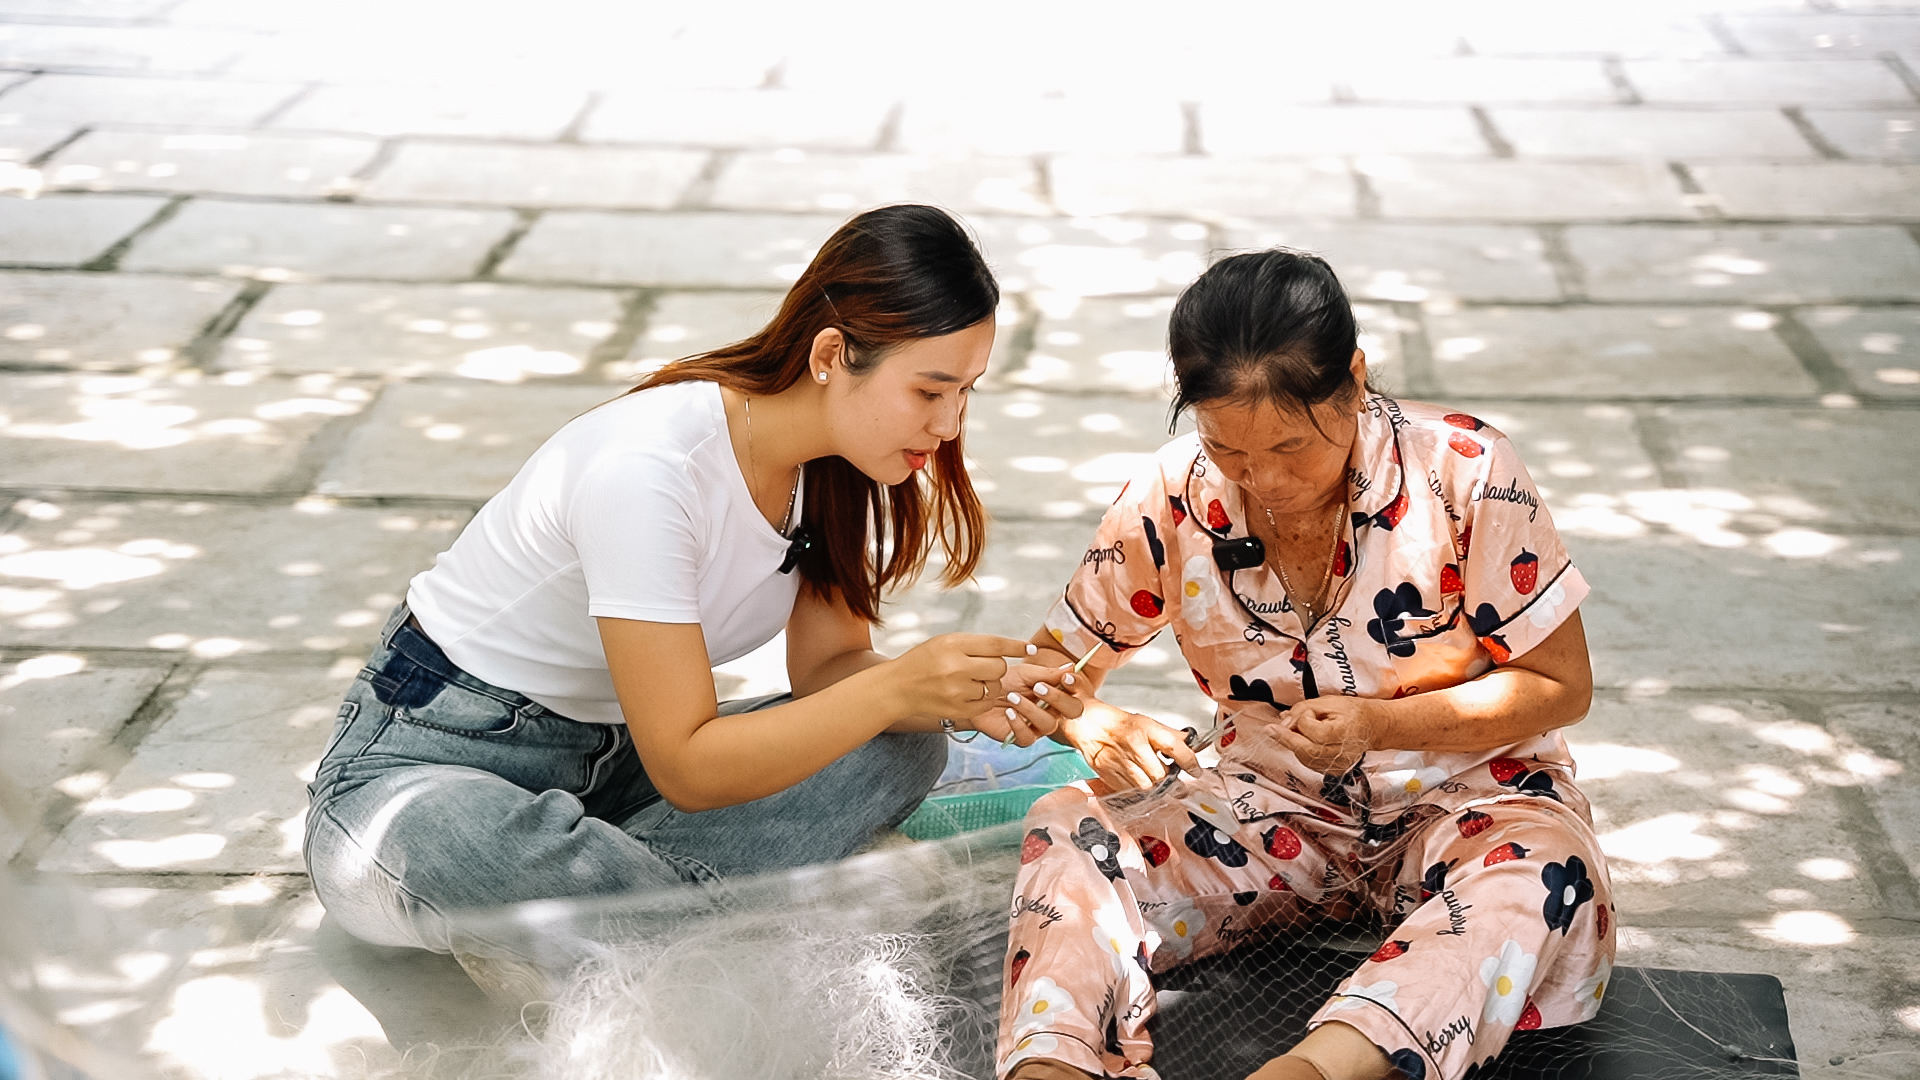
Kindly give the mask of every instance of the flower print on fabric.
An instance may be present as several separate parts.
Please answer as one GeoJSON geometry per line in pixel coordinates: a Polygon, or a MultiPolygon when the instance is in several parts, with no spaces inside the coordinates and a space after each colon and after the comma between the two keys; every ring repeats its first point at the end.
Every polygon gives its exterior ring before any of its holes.
{"type": "Polygon", "coordinates": [[[1392,768],[1380,774],[1389,784],[1409,794],[1418,794],[1445,781],[1451,774],[1444,768],[1428,764],[1426,755],[1417,751],[1402,751],[1395,755],[1392,768]]]}
{"type": "Polygon", "coordinates": [[[1160,936],[1162,946],[1182,958],[1189,956],[1199,935],[1207,926],[1206,916],[1191,899],[1179,899],[1155,910],[1148,915],[1148,920],[1160,936]]]}
{"type": "Polygon", "coordinates": [[[1244,867],[1249,861],[1249,853],[1227,833],[1219,829],[1212,823],[1190,812],[1188,816],[1195,825],[1185,833],[1184,843],[1193,852],[1204,857],[1218,860],[1225,866],[1232,868],[1244,867]]]}
{"type": "Polygon", "coordinates": [[[1205,627],[1219,602],[1222,591],[1218,582],[1216,565],[1210,554],[1194,556],[1185,561],[1181,585],[1181,617],[1193,627],[1205,627]]]}
{"type": "Polygon", "coordinates": [[[1023,1037],[1016,1042],[1013,1050],[1002,1064],[1003,1073],[1010,1071],[1015,1064],[1029,1058],[1056,1058],[1061,1048],[1061,1039],[1038,1031],[1023,1037]]]}
{"type": "Polygon", "coordinates": [[[1093,938],[1101,952],[1113,962],[1115,974],[1125,975],[1129,967],[1145,968],[1146,964],[1140,959],[1139,939],[1122,914],[1103,908],[1095,917],[1091,932],[1093,938]]]}
{"type": "Polygon", "coordinates": [[[1120,880],[1122,873],[1118,859],[1120,848],[1118,836],[1104,827],[1098,820],[1092,817],[1082,818],[1073,837],[1074,845],[1088,854],[1100,872],[1110,880],[1120,880]]]}
{"type": "Polygon", "coordinates": [[[1497,955],[1486,957],[1480,965],[1480,980],[1488,989],[1483,1011],[1483,1021],[1501,1024],[1510,1028],[1518,1022],[1531,986],[1537,960],[1535,955],[1526,953],[1518,942],[1508,939],[1497,955]]]}
{"type": "Polygon", "coordinates": [[[1592,1019],[1598,1014],[1611,979],[1612,963],[1603,956],[1600,961],[1600,966],[1593,975],[1584,980],[1575,989],[1575,1004],[1579,1011],[1579,1020],[1583,1022],[1592,1019]]]}
{"type": "Polygon", "coordinates": [[[1549,862],[1540,875],[1548,893],[1542,907],[1547,928],[1566,934],[1571,926],[1578,908],[1592,900],[1595,890],[1584,861],[1578,855],[1571,855],[1565,863],[1549,862]]]}
{"type": "Polygon", "coordinates": [[[1369,985],[1362,985],[1356,982],[1334,996],[1334,1000],[1328,1005],[1328,1011],[1340,1011],[1350,1009],[1363,1008],[1370,1004],[1380,1006],[1398,1015],[1399,1009],[1395,998],[1399,984],[1389,980],[1383,980],[1369,985]]]}
{"type": "Polygon", "coordinates": [[[1428,618],[1437,613],[1424,606],[1422,593],[1413,582],[1403,582],[1393,589],[1383,589],[1376,593],[1372,604],[1376,616],[1367,623],[1367,632],[1373,640],[1385,645],[1389,654],[1396,657],[1411,657],[1415,651],[1415,642],[1410,639],[1402,639],[1399,635],[1407,620],[1428,618]]]}
{"type": "Polygon", "coordinates": [[[1565,590],[1559,582],[1555,582],[1542,593],[1527,610],[1527,618],[1535,627],[1546,627],[1557,626],[1562,619],[1558,607],[1566,601],[1565,590]]]}
{"type": "Polygon", "coordinates": [[[1020,1031],[1032,1030],[1050,1025],[1059,1018],[1074,1013],[1075,1002],[1071,994],[1049,977],[1042,976],[1034,980],[1022,1002],[1016,1027],[1020,1031]]]}
{"type": "Polygon", "coordinates": [[[1284,710],[1287,706],[1277,704],[1272,687],[1265,678],[1248,680],[1237,674],[1229,676],[1229,701],[1261,702],[1284,710]]]}

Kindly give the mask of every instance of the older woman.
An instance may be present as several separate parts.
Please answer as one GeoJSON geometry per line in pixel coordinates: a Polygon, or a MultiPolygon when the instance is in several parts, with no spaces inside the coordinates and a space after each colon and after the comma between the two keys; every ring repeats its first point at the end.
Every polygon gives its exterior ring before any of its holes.
{"type": "Polygon", "coordinates": [[[1473,415],[1372,394],[1350,304],[1328,264],[1301,252],[1269,251],[1224,259],[1180,297],[1169,328],[1180,410],[1193,409],[1196,433],[1167,443],[1106,514],[1087,557],[1033,641],[1054,664],[1106,643],[1068,699],[1052,693],[1062,737],[1080,749],[1102,779],[1047,795],[1031,811],[1013,911],[999,1053],[1001,1075],[1018,1079],[1153,1076],[1145,1021],[1155,1012],[1151,970],[1228,949],[1272,925],[1356,910],[1377,912],[1392,931],[1312,1018],[1306,1038],[1255,1073],[1258,1080],[1461,1077],[1499,1052],[1513,1030],[1577,1023],[1596,1014],[1615,944],[1606,871],[1560,728],[1584,716],[1592,678],[1577,606],[1587,593],[1509,440],[1473,415]],[[1103,676],[1169,627],[1201,688],[1219,703],[1221,764],[1202,770],[1180,732],[1098,700],[1103,676]],[[1168,778],[1163,756],[1188,774],[1168,778]]]}

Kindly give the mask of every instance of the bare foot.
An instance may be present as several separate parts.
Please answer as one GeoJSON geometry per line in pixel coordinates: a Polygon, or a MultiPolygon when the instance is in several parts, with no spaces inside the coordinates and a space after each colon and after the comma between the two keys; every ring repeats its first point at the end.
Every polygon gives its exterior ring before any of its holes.
{"type": "Polygon", "coordinates": [[[1006,1080],[1096,1080],[1092,1075],[1075,1068],[1050,1059],[1028,1059],[1021,1062],[1006,1080]]]}

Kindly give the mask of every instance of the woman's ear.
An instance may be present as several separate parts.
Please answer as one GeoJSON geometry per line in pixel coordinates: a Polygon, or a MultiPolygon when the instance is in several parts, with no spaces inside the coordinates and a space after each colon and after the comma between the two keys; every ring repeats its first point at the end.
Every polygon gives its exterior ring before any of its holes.
{"type": "Polygon", "coordinates": [[[839,366],[844,370],[844,356],[845,338],[838,329],[830,327],[820,330],[813,340],[809,361],[809,376],[818,384],[829,383],[834,367],[839,366]]]}
{"type": "Polygon", "coordinates": [[[1356,389],[1364,399],[1368,389],[1368,372],[1365,351],[1356,347],[1350,365],[1350,370],[1356,389]]]}

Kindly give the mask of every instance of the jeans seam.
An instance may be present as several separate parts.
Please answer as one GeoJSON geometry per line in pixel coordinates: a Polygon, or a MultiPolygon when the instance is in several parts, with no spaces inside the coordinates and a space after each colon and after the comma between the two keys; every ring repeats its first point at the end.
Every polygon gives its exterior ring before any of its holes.
{"type": "Polygon", "coordinates": [[[317,817],[333,825],[347,843],[353,846],[369,866],[377,870],[388,882],[392,888],[423,908],[444,924],[448,922],[446,915],[436,905],[408,889],[397,875],[382,863],[376,855],[365,847],[345,824],[328,807],[321,810],[317,817]]]}

